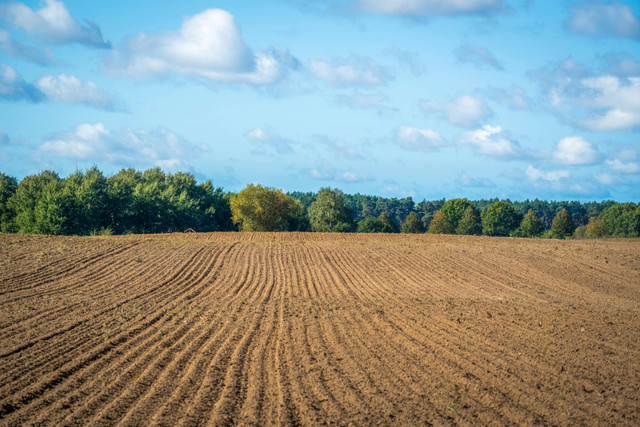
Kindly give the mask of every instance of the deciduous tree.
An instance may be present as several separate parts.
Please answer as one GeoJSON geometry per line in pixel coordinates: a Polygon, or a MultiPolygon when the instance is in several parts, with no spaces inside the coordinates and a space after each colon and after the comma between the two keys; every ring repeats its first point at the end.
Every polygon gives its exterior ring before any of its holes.
{"type": "Polygon", "coordinates": [[[508,236],[520,225],[520,217],[515,209],[510,203],[503,201],[497,201],[490,206],[482,215],[483,234],[490,236],[508,236]]]}
{"type": "Polygon", "coordinates": [[[411,212],[407,217],[405,221],[401,227],[401,232],[406,233],[421,234],[425,232],[425,228],[423,223],[419,217],[415,212],[411,212]]]}

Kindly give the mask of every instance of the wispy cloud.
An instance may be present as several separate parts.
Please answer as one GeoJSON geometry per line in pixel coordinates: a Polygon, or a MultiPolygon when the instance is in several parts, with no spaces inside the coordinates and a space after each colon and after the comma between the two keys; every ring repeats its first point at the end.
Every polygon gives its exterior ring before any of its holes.
{"type": "Polygon", "coordinates": [[[487,178],[478,178],[469,176],[466,172],[461,172],[456,180],[457,184],[463,187],[476,188],[492,188],[497,185],[491,180],[487,178]]]}
{"type": "Polygon", "coordinates": [[[14,39],[7,30],[0,29],[0,49],[10,56],[47,66],[53,64],[55,61],[54,57],[50,50],[33,46],[23,41],[14,39]]]}
{"type": "Polygon", "coordinates": [[[503,71],[504,67],[500,61],[488,50],[477,45],[465,44],[465,45],[458,47],[454,52],[456,59],[458,63],[470,63],[481,69],[489,67],[496,70],[503,71]]]}
{"type": "Polygon", "coordinates": [[[31,102],[40,102],[45,99],[45,95],[37,88],[33,85],[26,82],[14,68],[4,64],[0,64],[0,98],[11,101],[18,101],[25,100],[31,102]]]}
{"type": "Polygon", "coordinates": [[[457,126],[468,127],[476,126],[491,115],[491,111],[486,103],[483,99],[470,95],[463,95],[447,102],[437,102],[421,101],[421,107],[427,111],[439,113],[451,123],[457,126]]]}
{"type": "Polygon", "coordinates": [[[360,7],[371,12],[387,15],[412,16],[447,15],[485,15],[498,13],[506,10],[506,3],[502,0],[458,0],[454,1],[446,0],[359,0],[360,7]]]}
{"type": "Polygon", "coordinates": [[[57,44],[76,43],[95,48],[111,48],[110,42],[104,38],[98,25],[91,21],[86,21],[82,24],[72,17],[64,3],[56,0],[44,0],[42,7],[36,10],[32,9],[24,4],[17,2],[9,2],[0,4],[0,19],[13,27],[21,29],[27,34],[38,38],[46,43],[57,44]]]}
{"type": "Polygon", "coordinates": [[[636,39],[640,39],[640,19],[635,15],[630,7],[615,1],[586,1],[588,2],[573,4],[570,9],[573,16],[566,22],[567,28],[573,32],[583,34],[594,36],[604,36],[636,39]]]}
{"type": "Polygon", "coordinates": [[[265,129],[259,127],[253,129],[246,133],[247,137],[254,141],[262,147],[267,148],[278,154],[289,154],[294,152],[293,146],[294,142],[291,140],[280,135],[279,133],[272,129],[267,128],[265,129]]]}
{"type": "Polygon", "coordinates": [[[529,110],[533,108],[533,102],[524,89],[518,86],[513,85],[508,88],[491,87],[493,86],[488,87],[484,92],[490,98],[494,101],[504,105],[514,110],[529,110]]]}
{"type": "Polygon", "coordinates": [[[374,178],[368,175],[358,173],[351,170],[342,170],[336,168],[328,162],[324,162],[315,168],[309,169],[305,171],[308,176],[314,179],[319,180],[346,183],[353,183],[369,181],[374,181],[374,178]]]}
{"type": "Polygon", "coordinates": [[[546,171],[536,168],[529,164],[525,172],[526,175],[529,180],[534,182],[539,181],[544,181],[553,182],[562,180],[570,177],[570,172],[566,170],[556,170],[546,171]]]}
{"type": "Polygon", "coordinates": [[[339,58],[330,62],[318,59],[311,59],[308,68],[311,75],[331,85],[338,86],[354,86],[371,87],[385,84],[395,78],[383,67],[370,58],[356,56],[352,56],[347,58],[339,58]]]}

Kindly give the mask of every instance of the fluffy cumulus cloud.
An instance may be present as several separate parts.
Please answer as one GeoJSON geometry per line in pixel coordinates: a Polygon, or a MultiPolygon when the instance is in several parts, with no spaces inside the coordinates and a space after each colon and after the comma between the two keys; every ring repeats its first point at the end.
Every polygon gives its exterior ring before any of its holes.
{"type": "Polygon", "coordinates": [[[420,151],[429,152],[434,151],[447,144],[439,133],[430,129],[422,129],[404,126],[400,126],[396,132],[396,140],[403,149],[414,151],[420,151]]]}
{"type": "Polygon", "coordinates": [[[485,125],[479,129],[463,133],[458,143],[463,146],[471,146],[476,153],[503,160],[516,160],[531,157],[531,153],[523,148],[515,141],[510,140],[504,133],[501,126],[485,125]]]}
{"type": "Polygon", "coordinates": [[[615,1],[603,1],[602,0],[575,4],[571,6],[572,17],[565,23],[569,29],[576,33],[585,34],[595,36],[604,36],[640,39],[640,19],[634,14],[632,9],[628,6],[615,1]]]}
{"type": "Polygon", "coordinates": [[[623,150],[612,158],[605,161],[606,164],[610,170],[617,173],[628,174],[636,174],[640,173],[640,162],[638,162],[638,156],[636,150],[623,150]]]}
{"type": "Polygon", "coordinates": [[[81,161],[102,162],[106,161],[114,165],[136,167],[158,166],[168,169],[177,169],[185,167],[189,159],[195,157],[202,149],[194,146],[173,132],[163,129],[159,129],[150,131],[125,128],[118,131],[110,131],[101,123],[85,123],[77,126],[73,131],[61,133],[43,143],[39,149],[39,153],[50,158],[66,158],[81,161]]]}
{"type": "Polygon", "coordinates": [[[582,84],[589,92],[580,99],[583,104],[600,112],[595,114],[590,118],[583,121],[584,126],[595,131],[603,131],[636,128],[640,126],[640,77],[631,77],[624,79],[612,76],[598,76],[598,77],[583,79],[582,84]]]}
{"type": "Polygon", "coordinates": [[[462,95],[448,102],[437,102],[421,101],[422,108],[429,112],[434,112],[439,113],[447,120],[451,123],[457,126],[468,127],[476,126],[491,115],[491,111],[486,103],[483,99],[469,95],[462,95]]]}
{"type": "Polygon", "coordinates": [[[255,84],[270,84],[280,79],[290,67],[295,67],[296,60],[286,52],[276,48],[267,51],[253,52],[245,43],[232,14],[221,9],[210,9],[185,19],[178,31],[168,31],[158,34],[140,33],[126,40],[123,46],[116,51],[112,59],[107,62],[107,68],[124,74],[150,76],[174,74],[220,82],[231,82],[255,84]]]}
{"type": "Polygon", "coordinates": [[[336,169],[334,166],[327,162],[323,162],[320,166],[307,170],[306,172],[311,178],[319,180],[346,183],[353,183],[369,181],[373,181],[375,179],[370,176],[358,173],[351,170],[344,170],[336,169]]]}
{"type": "Polygon", "coordinates": [[[55,62],[53,54],[47,49],[33,46],[23,41],[14,39],[7,30],[0,29],[0,50],[11,56],[16,57],[28,61],[37,63],[41,65],[50,65],[55,62]]]}
{"type": "Polygon", "coordinates": [[[103,36],[97,24],[87,21],[82,24],[73,18],[63,2],[55,0],[45,0],[41,8],[35,10],[22,3],[16,2],[8,2],[0,4],[0,19],[10,25],[23,31],[27,34],[40,39],[45,42],[54,44],[77,43],[96,48],[111,48],[110,43],[103,36]]]}
{"type": "Polygon", "coordinates": [[[331,85],[338,86],[356,86],[371,87],[381,85],[393,80],[393,76],[383,67],[369,58],[356,56],[352,56],[348,58],[340,58],[330,62],[318,59],[311,59],[309,63],[308,69],[311,74],[317,78],[331,85]]]}
{"type": "MultiPolygon", "coordinates": [[[[293,145],[293,141],[278,134],[275,130],[269,129],[265,129],[258,127],[247,132],[246,136],[257,143],[262,148],[266,148],[278,154],[289,154],[294,152],[292,145],[293,145]]],[[[260,150],[258,153],[262,153],[260,150]]]]}
{"type": "Polygon", "coordinates": [[[546,68],[534,72],[530,75],[539,82],[546,95],[551,109],[565,120],[574,125],[594,131],[607,131],[635,129],[640,127],[640,76],[617,76],[606,74],[596,74],[588,70],[586,66],[569,58],[550,69],[546,68]]]}
{"type": "Polygon", "coordinates": [[[45,75],[35,82],[35,86],[51,101],[73,104],[83,104],[97,108],[108,110],[113,110],[115,107],[114,103],[110,96],[103,91],[94,83],[90,81],[83,81],[72,75],[61,75],[45,75]]]}
{"type": "Polygon", "coordinates": [[[490,68],[502,71],[504,68],[501,62],[489,51],[477,45],[465,44],[465,45],[458,47],[454,52],[456,59],[458,63],[469,63],[474,65],[478,68],[490,68]]]}
{"type": "Polygon", "coordinates": [[[15,101],[26,100],[32,102],[40,102],[45,98],[43,93],[41,92],[34,86],[25,81],[16,70],[9,66],[1,63],[0,68],[0,98],[11,101],[15,101]]]}
{"type": "Polygon", "coordinates": [[[595,149],[591,143],[580,137],[574,136],[570,137],[566,137],[559,140],[552,155],[553,161],[560,164],[571,165],[587,165],[597,163],[600,158],[600,153],[595,149]]]}
{"type": "Polygon", "coordinates": [[[91,107],[108,110],[115,110],[115,104],[111,97],[103,91],[94,83],[90,81],[83,81],[72,75],[45,75],[32,84],[25,81],[16,70],[7,65],[0,65],[0,98],[12,101],[26,100],[32,102],[43,102],[47,101],[74,104],[83,104],[91,107]]]}
{"type": "Polygon", "coordinates": [[[359,4],[362,9],[372,12],[387,15],[412,16],[445,15],[454,15],[477,14],[484,15],[498,13],[505,10],[506,6],[504,0],[457,0],[453,1],[449,0],[359,0],[359,4]]]}
{"type": "Polygon", "coordinates": [[[570,172],[566,170],[556,170],[546,171],[536,168],[532,165],[528,165],[525,174],[529,180],[535,182],[539,181],[556,182],[570,177],[570,172]]]}

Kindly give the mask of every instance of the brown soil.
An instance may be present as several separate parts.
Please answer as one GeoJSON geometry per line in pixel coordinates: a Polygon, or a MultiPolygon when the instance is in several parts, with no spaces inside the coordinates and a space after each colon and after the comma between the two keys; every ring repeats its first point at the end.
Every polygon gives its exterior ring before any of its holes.
{"type": "Polygon", "coordinates": [[[0,425],[211,424],[298,425],[329,424],[384,425],[464,424],[640,425],[640,240],[569,241],[443,236],[214,233],[103,237],[59,237],[0,235],[0,425]]]}

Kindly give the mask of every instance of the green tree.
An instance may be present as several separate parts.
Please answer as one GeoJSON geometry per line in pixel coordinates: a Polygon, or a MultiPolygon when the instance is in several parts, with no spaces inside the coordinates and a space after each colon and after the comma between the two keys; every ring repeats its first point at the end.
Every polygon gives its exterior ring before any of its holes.
{"type": "Polygon", "coordinates": [[[279,190],[262,186],[258,184],[248,184],[241,192],[231,197],[230,204],[233,220],[242,231],[283,231],[289,229],[289,222],[291,215],[295,215],[300,205],[294,200],[279,190]]]}
{"type": "Polygon", "coordinates": [[[108,212],[110,227],[116,234],[131,233],[139,232],[138,227],[137,208],[134,203],[134,191],[137,186],[142,183],[142,173],[130,168],[120,170],[117,174],[107,177],[107,190],[108,212]]]}
{"type": "Polygon", "coordinates": [[[454,230],[457,230],[458,224],[464,214],[466,210],[471,204],[468,200],[464,199],[452,199],[445,202],[441,209],[440,209],[444,215],[448,218],[454,230]]]}
{"type": "Polygon", "coordinates": [[[402,223],[401,230],[402,233],[407,233],[420,234],[425,233],[425,229],[424,225],[422,221],[416,213],[417,212],[411,212],[406,218],[405,222],[402,223]]]}
{"type": "Polygon", "coordinates": [[[357,232],[362,233],[397,233],[398,231],[397,225],[394,223],[386,212],[382,212],[378,218],[370,217],[366,218],[358,223],[357,232]]]}
{"type": "Polygon", "coordinates": [[[567,210],[563,208],[558,212],[554,218],[550,231],[550,235],[552,238],[563,239],[572,236],[575,229],[575,226],[571,217],[571,216],[567,210]]]}
{"type": "Polygon", "coordinates": [[[382,232],[385,233],[398,233],[399,229],[397,225],[393,219],[389,216],[388,212],[384,211],[379,215],[378,219],[382,224],[383,225],[382,232]]]}
{"type": "Polygon", "coordinates": [[[107,181],[103,174],[95,166],[86,171],[77,171],[67,177],[64,181],[63,191],[68,200],[67,212],[68,222],[65,232],[69,234],[87,235],[109,225],[108,210],[107,181]]]}
{"type": "Polygon", "coordinates": [[[510,203],[503,201],[497,201],[490,206],[481,216],[482,219],[483,233],[489,236],[509,236],[519,225],[520,221],[520,217],[516,210],[510,203]]]}
{"type": "Polygon", "coordinates": [[[603,220],[599,218],[591,217],[586,227],[585,236],[589,238],[601,238],[607,236],[609,233],[606,225],[603,220]]]}
{"type": "Polygon", "coordinates": [[[25,177],[18,185],[15,193],[8,201],[8,206],[15,214],[15,223],[17,230],[22,233],[39,234],[65,234],[67,226],[67,215],[69,202],[68,198],[63,192],[63,182],[54,171],[44,171],[38,174],[25,177]]]}
{"type": "Polygon", "coordinates": [[[626,203],[622,204],[614,204],[603,212],[601,218],[605,224],[610,234],[610,235],[618,237],[637,237],[640,233],[640,207],[632,203],[626,203]]]}
{"type": "Polygon", "coordinates": [[[430,234],[454,234],[455,230],[451,222],[445,214],[441,210],[437,210],[434,214],[433,218],[430,223],[427,233],[430,234]]]}
{"type": "Polygon", "coordinates": [[[482,229],[481,218],[479,212],[470,204],[465,210],[463,214],[458,223],[456,234],[463,235],[482,235],[482,229]]]}
{"type": "Polygon", "coordinates": [[[322,188],[319,191],[314,202],[310,206],[308,210],[309,220],[313,231],[320,232],[334,232],[337,226],[341,230],[345,229],[345,225],[350,228],[352,221],[352,212],[345,203],[344,195],[341,190],[328,188],[322,188]]]}
{"type": "Polygon", "coordinates": [[[16,192],[18,185],[16,178],[0,173],[0,231],[5,232],[12,232],[16,231],[16,227],[14,221],[15,212],[9,207],[8,202],[9,200],[16,192]]]}
{"type": "Polygon", "coordinates": [[[544,231],[544,226],[542,222],[533,210],[529,209],[527,213],[524,217],[520,225],[519,231],[519,235],[523,237],[527,237],[531,238],[540,236],[544,231]]]}

